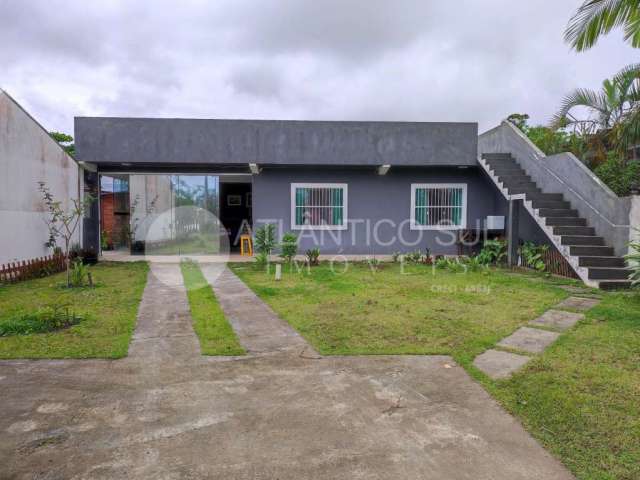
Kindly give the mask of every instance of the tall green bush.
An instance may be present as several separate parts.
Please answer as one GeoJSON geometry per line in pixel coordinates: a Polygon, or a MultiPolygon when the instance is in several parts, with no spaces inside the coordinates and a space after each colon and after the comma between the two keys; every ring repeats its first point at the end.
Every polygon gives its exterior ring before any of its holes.
{"type": "Polygon", "coordinates": [[[280,256],[288,262],[291,262],[297,254],[298,248],[298,240],[297,235],[291,232],[289,232],[283,235],[281,245],[281,252],[280,256]]]}

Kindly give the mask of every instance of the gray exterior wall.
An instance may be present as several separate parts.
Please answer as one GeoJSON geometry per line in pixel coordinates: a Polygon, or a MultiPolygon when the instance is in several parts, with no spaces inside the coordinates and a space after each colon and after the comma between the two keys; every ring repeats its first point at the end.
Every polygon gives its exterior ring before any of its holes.
{"type": "Polygon", "coordinates": [[[347,230],[337,231],[298,231],[300,254],[309,248],[318,247],[322,254],[389,254],[397,251],[406,252],[429,248],[432,254],[457,254],[457,247],[452,242],[452,233],[428,230],[410,231],[411,183],[467,183],[467,228],[482,227],[486,216],[500,214],[504,211],[506,203],[487,177],[477,168],[460,169],[456,168],[393,168],[384,176],[377,175],[372,169],[331,169],[326,167],[310,169],[300,168],[266,168],[258,175],[253,175],[253,211],[254,227],[266,223],[278,224],[279,234],[291,230],[291,183],[310,182],[348,183],[348,217],[350,221],[347,230]],[[354,224],[353,220],[361,220],[365,222],[354,224]],[[376,232],[375,225],[382,220],[376,232]],[[441,245],[438,240],[442,242],[450,245],[441,245]],[[393,228],[387,220],[394,223],[393,228]]]}
{"type": "Polygon", "coordinates": [[[480,135],[478,145],[478,153],[510,153],[538,186],[546,193],[562,193],[566,199],[588,222],[614,249],[617,255],[625,255],[628,250],[631,197],[618,197],[581,162],[573,155],[569,153],[547,156],[528,140],[515,126],[505,121],[500,125],[480,135]]]}
{"type": "MultiPolygon", "coordinates": [[[[42,180],[47,184],[56,200],[61,201],[65,209],[69,209],[73,198],[79,198],[81,179],[77,163],[52,139],[44,128],[4,91],[0,89],[0,263],[26,260],[51,254],[52,250],[43,246],[48,239],[49,235],[45,220],[44,207],[37,183],[42,180]]],[[[81,237],[79,231],[72,241],[79,242],[81,237]]]]}
{"type": "Polygon", "coordinates": [[[477,146],[477,123],[299,121],[124,118],[76,117],[75,123],[76,159],[101,165],[128,163],[136,165],[239,165],[247,167],[250,162],[262,165],[380,165],[385,164],[411,166],[438,165],[475,165],[477,146]]]}

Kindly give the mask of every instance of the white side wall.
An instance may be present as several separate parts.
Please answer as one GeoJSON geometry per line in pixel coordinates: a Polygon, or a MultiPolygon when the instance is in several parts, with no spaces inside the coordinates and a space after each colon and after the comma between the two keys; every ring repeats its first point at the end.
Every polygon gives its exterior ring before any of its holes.
{"type": "MultiPolygon", "coordinates": [[[[631,206],[629,214],[629,222],[632,228],[630,229],[629,238],[629,242],[640,242],[640,195],[631,196],[631,206]]],[[[628,253],[632,253],[631,251],[628,253]]]]}
{"type": "MultiPolygon", "coordinates": [[[[44,222],[42,199],[36,182],[45,181],[56,199],[62,200],[67,208],[71,198],[76,198],[80,195],[78,165],[55,141],[51,139],[46,131],[11,98],[4,91],[0,90],[0,264],[12,261],[19,261],[51,254],[51,250],[43,247],[48,238],[48,231],[44,222]]],[[[77,242],[81,238],[78,231],[77,242]]]]}

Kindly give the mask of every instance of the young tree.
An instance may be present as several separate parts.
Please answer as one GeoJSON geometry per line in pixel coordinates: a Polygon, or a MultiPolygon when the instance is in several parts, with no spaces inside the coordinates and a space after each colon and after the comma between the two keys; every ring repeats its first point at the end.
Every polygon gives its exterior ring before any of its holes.
{"type": "Polygon", "coordinates": [[[49,188],[43,180],[38,183],[38,188],[42,195],[47,215],[45,221],[49,230],[49,238],[47,245],[51,247],[55,246],[58,238],[62,238],[64,242],[64,247],[63,251],[65,256],[67,287],[71,287],[71,277],[70,273],[71,263],[69,256],[69,252],[72,240],[77,230],[80,221],[86,213],[95,199],[92,195],[86,193],[82,200],[71,198],[71,206],[66,211],[61,201],[55,199],[49,188]]]}

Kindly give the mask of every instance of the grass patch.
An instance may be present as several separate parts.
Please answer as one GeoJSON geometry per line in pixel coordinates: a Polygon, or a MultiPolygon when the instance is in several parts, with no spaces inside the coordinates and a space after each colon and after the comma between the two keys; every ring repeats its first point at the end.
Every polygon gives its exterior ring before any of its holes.
{"type": "Polygon", "coordinates": [[[227,321],[221,308],[210,286],[204,277],[197,263],[188,261],[180,264],[187,292],[194,329],[199,339],[202,355],[242,355],[246,352],[240,345],[234,331],[227,321]]]}
{"type": "Polygon", "coordinates": [[[48,277],[0,287],[0,324],[6,325],[22,321],[21,332],[25,332],[24,325],[54,306],[68,305],[69,311],[82,318],[81,322],[63,329],[47,333],[31,333],[0,337],[0,359],[27,358],[119,358],[127,355],[129,343],[134,329],[138,307],[147,278],[148,266],[145,262],[123,263],[102,262],[90,269],[96,286],[70,289],[65,287],[66,276],[64,272],[48,277]]]}
{"type": "Polygon", "coordinates": [[[640,297],[617,293],[609,293],[604,296],[602,303],[588,312],[586,319],[575,328],[567,332],[552,346],[509,380],[494,382],[485,378],[481,379],[489,391],[511,412],[520,418],[527,429],[548,449],[561,459],[580,480],[634,480],[640,478],[640,360],[640,297]]]}
{"type": "Polygon", "coordinates": [[[277,282],[268,274],[252,265],[236,264],[231,267],[256,293],[324,355],[359,354],[450,354],[460,363],[467,364],[478,354],[567,296],[566,292],[535,277],[520,275],[507,275],[497,270],[488,275],[479,272],[463,274],[434,269],[421,265],[405,266],[403,273],[398,264],[385,264],[373,272],[367,264],[351,264],[345,273],[333,272],[327,263],[311,269],[311,274],[291,272],[285,266],[282,280],[277,282]]]}
{"type": "Polygon", "coordinates": [[[566,297],[568,293],[557,286],[571,281],[547,279],[539,275],[493,271],[489,276],[479,273],[457,274],[418,266],[406,267],[404,276],[397,265],[386,265],[374,274],[367,266],[351,265],[347,273],[335,275],[327,264],[311,269],[311,275],[285,270],[281,283],[249,264],[236,264],[231,267],[255,292],[323,354],[449,354],[491,393],[509,411],[520,419],[529,432],[554,454],[581,480],[634,480],[640,478],[640,313],[640,297],[619,293],[603,293],[603,302],[587,313],[587,318],[561,336],[559,340],[509,380],[493,381],[473,367],[472,361],[477,355],[566,297]]]}

